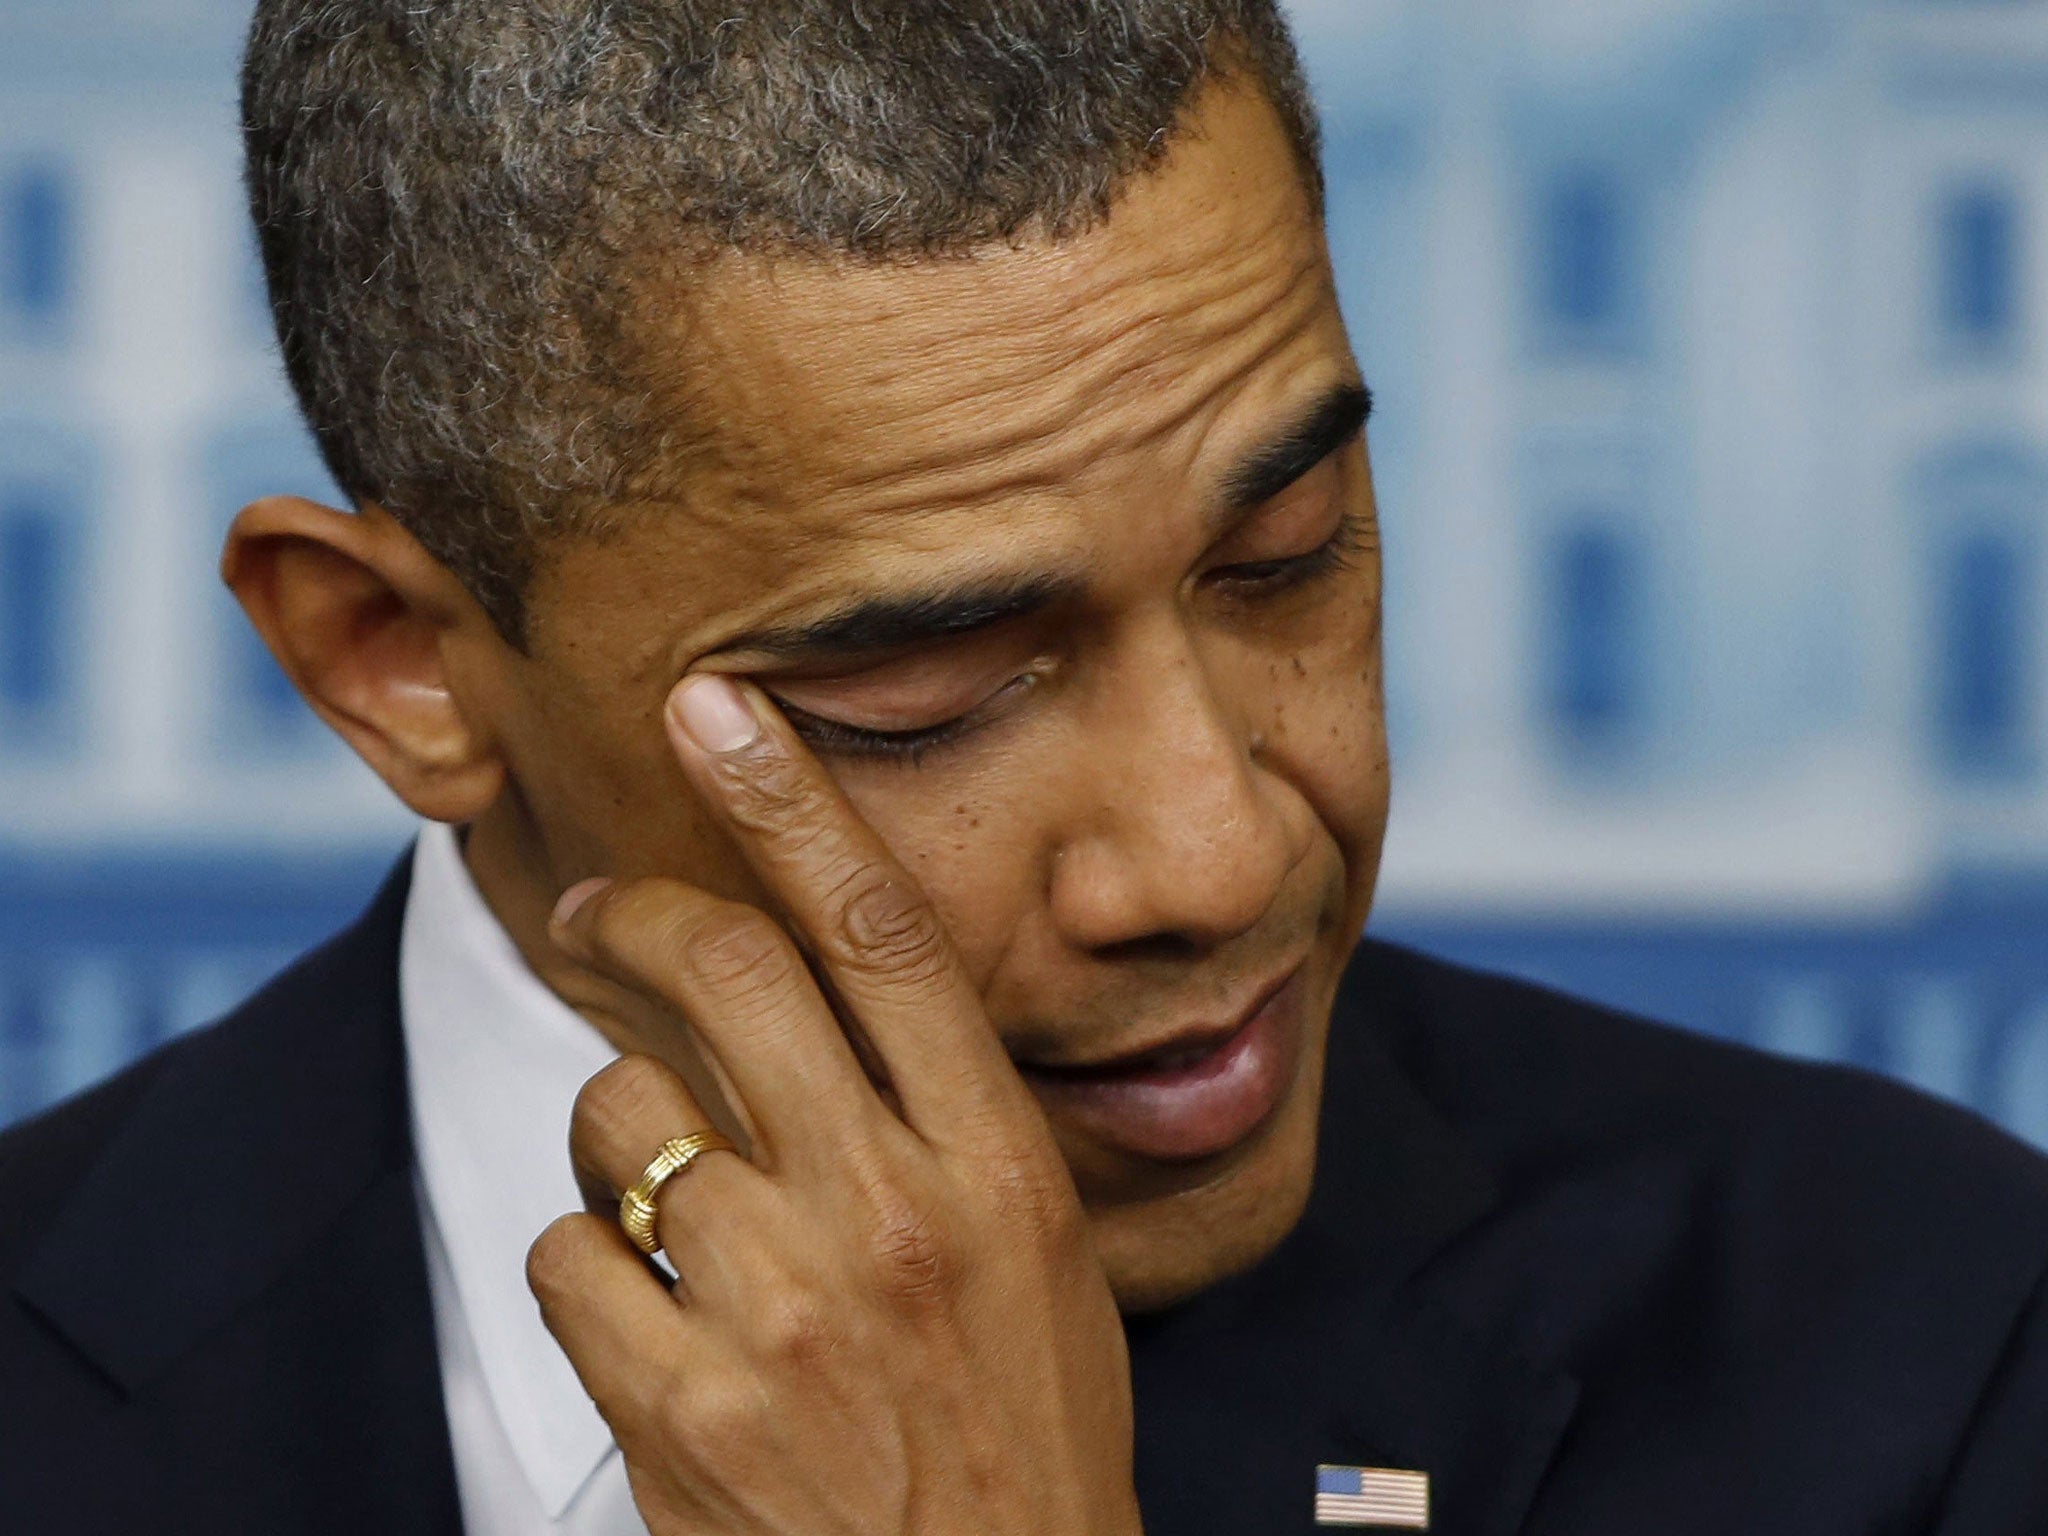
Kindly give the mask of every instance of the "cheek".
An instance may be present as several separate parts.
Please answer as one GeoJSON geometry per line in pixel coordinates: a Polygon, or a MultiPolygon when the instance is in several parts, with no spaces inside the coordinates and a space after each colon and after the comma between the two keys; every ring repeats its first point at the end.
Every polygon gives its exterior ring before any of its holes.
{"type": "Polygon", "coordinates": [[[1042,831],[1025,809],[1037,802],[1039,789],[1013,767],[997,763],[984,773],[968,775],[893,769],[874,773],[858,770],[837,775],[845,794],[898,860],[915,876],[941,916],[970,977],[984,992],[1029,925],[1043,895],[1042,831]]]}
{"type": "Polygon", "coordinates": [[[673,755],[659,720],[660,700],[588,687],[582,680],[557,678],[532,689],[515,738],[507,744],[515,763],[514,774],[548,867],[564,882],[598,872],[622,878],[662,875],[684,879],[719,896],[754,900],[759,890],[733,848],[715,831],[673,755]]]}
{"type": "Polygon", "coordinates": [[[1287,655],[1268,659],[1266,680],[1271,692],[1263,760],[1305,799],[1358,878],[1368,879],[1376,868],[1388,812],[1391,775],[1384,720],[1383,683],[1377,622],[1344,625],[1287,655]]]}

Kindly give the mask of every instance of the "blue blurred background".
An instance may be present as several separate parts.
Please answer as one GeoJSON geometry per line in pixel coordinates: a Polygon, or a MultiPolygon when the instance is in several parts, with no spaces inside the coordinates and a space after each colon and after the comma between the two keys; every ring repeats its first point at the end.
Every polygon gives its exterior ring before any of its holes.
{"type": "MultiPolygon", "coordinates": [[[[2048,7],[2000,0],[1297,0],[1294,8],[1329,120],[1333,235],[1349,316],[1380,405],[1372,441],[1388,545],[1397,789],[1378,929],[1772,1049],[1861,1062],[1970,1104],[2048,1146],[2048,25],[2048,7]]],[[[217,1012],[356,908],[409,835],[397,806],[297,703],[213,580],[219,533],[244,500],[280,489],[331,497],[280,381],[236,185],[234,70],[245,6],[235,0],[0,0],[0,1122],[35,1110],[217,1012]]]]}

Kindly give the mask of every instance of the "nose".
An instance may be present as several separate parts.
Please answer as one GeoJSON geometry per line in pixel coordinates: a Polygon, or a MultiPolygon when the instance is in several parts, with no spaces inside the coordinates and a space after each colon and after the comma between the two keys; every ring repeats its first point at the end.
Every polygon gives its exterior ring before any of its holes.
{"type": "Polygon", "coordinates": [[[1291,831],[1285,785],[1255,761],[1257,741],[1247,723],[1233,718],[1190,648],[1180,645],[1177,654],[1128,669],[1149,681],[1142,687],[1113,688],[1091,715],[1090,771],[1069,779],[1068,794],[1081,793],[1071,831],[1055,850],[1050,895],[1051,918],[1067,943],[1093,951],[1162,943],[1175,948],[1212,949],[1252,929],[1271,908],[1299,851],[1291,831]]]}

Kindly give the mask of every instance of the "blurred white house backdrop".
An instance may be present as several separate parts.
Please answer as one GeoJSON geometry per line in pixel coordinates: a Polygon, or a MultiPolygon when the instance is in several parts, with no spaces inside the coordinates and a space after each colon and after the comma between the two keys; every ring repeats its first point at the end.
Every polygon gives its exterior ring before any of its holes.
{"type": "MultiPolygon", "coordinates": [[[[1859,1061],[1968,1103],[2048,1145],[2048,6],[2024,0],[1294,0],[1328,122],[1332,233],[1349,319],[1379,403],[1372,443],[1386,532],[1397,789],[1378,928],[1773,1049],[1859,1061]]],[[[215,1013],[357,907],[409,834],[391,799],[299,706],[212,578],[220,531],[244,500],[278,489],[332,496],[280,380],[238,192],[233,76],[247,0],[0,0],[0,1121],[29,1112],[215,1013]]]]}

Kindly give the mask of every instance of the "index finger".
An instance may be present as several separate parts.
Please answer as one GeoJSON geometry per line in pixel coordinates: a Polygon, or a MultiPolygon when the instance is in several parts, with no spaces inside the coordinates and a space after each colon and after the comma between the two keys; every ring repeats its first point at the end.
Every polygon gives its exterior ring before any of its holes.
{"type": "Polygon", "coordinates": [[[906,1122],[926,1140],[943,1143],[1036,1114],[1035,1104],[989,1025],[935,909],[759,689],[724,677],[699,673],[683,680],[669,696],[668,732],[684,767],[824,970],[845,1009],[867,1036],[891,1080],[906,1122]]]}

